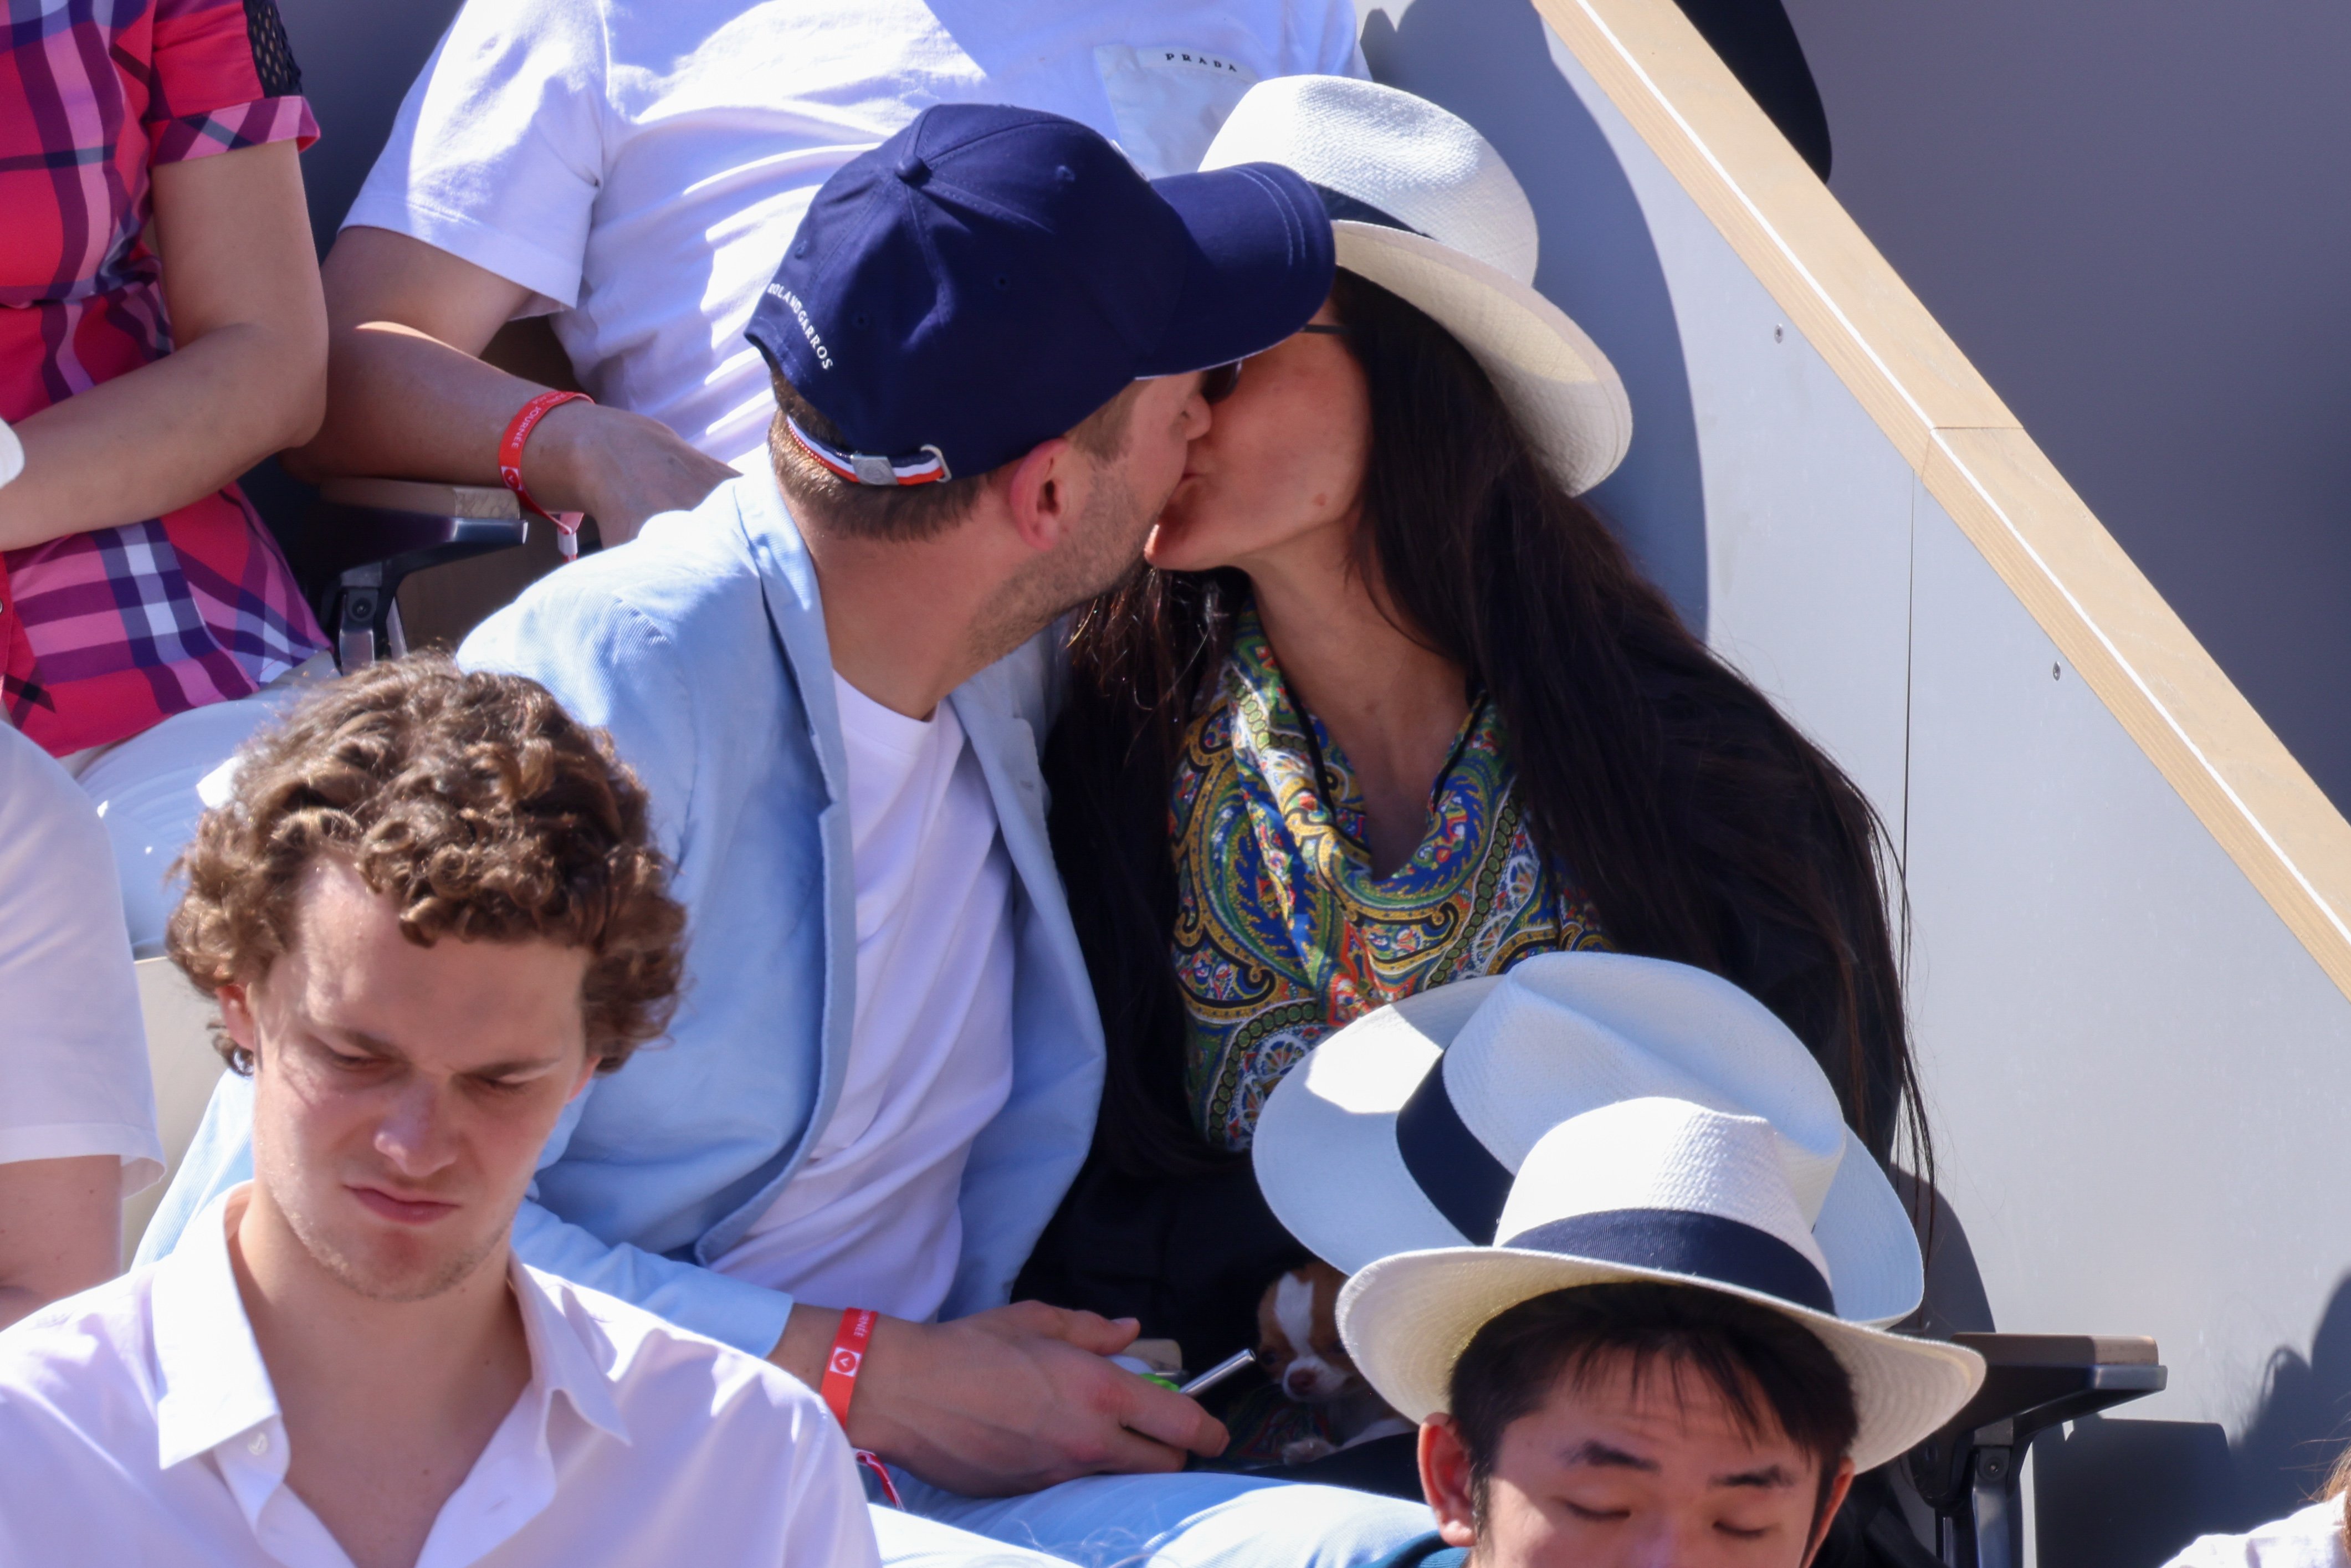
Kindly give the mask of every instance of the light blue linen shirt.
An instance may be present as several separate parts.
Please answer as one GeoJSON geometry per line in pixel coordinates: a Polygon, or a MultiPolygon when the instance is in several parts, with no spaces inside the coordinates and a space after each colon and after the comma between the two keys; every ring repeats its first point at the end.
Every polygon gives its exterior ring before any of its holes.
{"type": "MultiPolygon", "coordinates": [[[[466,639],[460,662],[538,679],[582,721],[605,727],[651,794],[655,833],[690,919],[686,992],[671,1033],[590,1087],[558,1126],[516,1225],[515,1248],[528,1264],[623,1299],[741,1350],[764,1356],[779,1338],[792,1299],[705,1267],[742,1237],[799,1166],[834,1109],[848,1056],[855,984],[855,923],[844,754],[815,569],[769,473],[725,484],[694,510],[653,518],[638,543],[587,557],[545,578],[466,639]]],[[[949,698],[985,777],[1014,872],[1013,1083],[1007,1103],[972,1145],[960,1191],[962,1252],[942,1317],[998,1306],[1081,1162],[1092,1132],[1104,1067],[1100,1020],[1047,838],[1038,747],[1058,694],[1058,664],[1042,637],[970,679],[949,698]]],[[[195,1142],[139,1250],[141,1262],[169,1251],[193,1215],[250,1173],[250,1083],[231,1074],[215,1092],[195,1142]]]]}

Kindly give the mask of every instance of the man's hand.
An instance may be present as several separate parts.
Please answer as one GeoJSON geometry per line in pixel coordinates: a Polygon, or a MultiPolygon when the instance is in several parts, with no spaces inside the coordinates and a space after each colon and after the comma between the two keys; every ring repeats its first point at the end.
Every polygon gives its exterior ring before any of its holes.
{"type": "MultiPolygon", "coordinates": [[[[936,1485],[971,1496],[1020,1494],[1088,1474],[1174,1471],[1182,1468],[1187,1451],[1212,1458],[1228,1440],[1223,1427],[1191,1400],[1107,1362],[1135,1339],[1139,1325],[1030,1301],[936,1325],[883,1317],[876,1325],[850,1407],[851,1440],[936,1485]]],[[[799,1305],[771,1358],[816,1387],[840,1313],[799,1305]]]]}
{"type": "Polygon", "coordinates": [[[665,511],[692,509],[719,485],[737,476],[734,468],[704,455],[658,421],[621,409],[575,402],[553,410],[538,427],[524,455],[525,478],[536,497],[553,507],[581,510],[596,519],[601,542],[607,549],[632,538],[648,518],[665,511]]]}

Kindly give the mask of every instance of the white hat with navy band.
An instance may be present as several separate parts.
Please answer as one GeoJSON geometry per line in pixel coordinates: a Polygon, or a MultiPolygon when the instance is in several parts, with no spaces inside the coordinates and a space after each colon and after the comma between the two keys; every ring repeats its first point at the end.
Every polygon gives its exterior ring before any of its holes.
{"type": "Polygon", "coordinates": [[[1252,1156],[1260,1187],[1277,1218],[1311,1250],[1346,1273],[1395,1252],[1492,1243],[1515,1176],[1539,1139],[1583,1113],[1628,1099],[1666,1096],[1769,1124],[1814,1244],[1829,1263],[1838,1315],[1855,1322],[1895,1322],[1916,1310],[1923,1291],[1923,1261],[1909,1216],[1879,1166],[1844,1124],[1835,1094],[1808,1050],[1769,1009],[1721,977],[1685,965],[1617,953],[1541,954],[1505,974],[1434,988],[1368,1013],[1332,1034],[1289,1071],[1268,1098],[1255,1130],[1252,1156]]]}
{"type": "Polygon", "coordinates": [[[1840,1314],[1834,1270],[1808,1223],[1787,1144],[1763,1118],[1726,1113],[1675,1098],[1639,1098],[1601,1106],[1566,1121],[1539,1138],[1520,1169],[1501,1211],[1495,1245],[1414,1250],[1374,1260],[1351,1278],[1338,1302],[1338,1326],[1357,1365],[1389,1404],[1414,1421],[1447,1409],[1452,1369],[1479,1331],[1501,1313],[1537,1296],[1585,1286],[1642,1282],[1700,1289],[1734,1296],[1792,1319],[1814,1333],[1848,1372],[1859,1422],[1850,1458],[1862,1469],[1896,1458],[1948,1423],[1973,1395],[1985,1375],[1982,1358],[1962,1346],[1898,1335],[1840,1314]]]}

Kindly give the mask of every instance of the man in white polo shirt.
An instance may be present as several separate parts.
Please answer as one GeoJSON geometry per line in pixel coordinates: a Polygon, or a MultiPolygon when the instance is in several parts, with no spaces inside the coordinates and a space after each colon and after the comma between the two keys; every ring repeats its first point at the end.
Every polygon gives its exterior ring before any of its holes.
{"type": "Polygon", "coordinates": [[[1062,114],[1112,139],[1150,178],[1192,172],[1230,108],[1257,79],[1301,73],[1363,75],[1353,0],[678,0],[631,6],[595,0],[468,0],[411,91],[324,267],[331,328],[329,404],[321,434],[288,464],[308,475],[375,475],[498,484],[502,441],[540,387],[476,357],[509,319],[552,314],[554,332],[593,403],[571,402],[532,423],[517,470],[539,505],[594,515],[608,544],[626,538],[656,512],[691,507],[737,468],[762,469],[773,402],[766,365],[743,340],[755,303],[817,190],[840,167],[936,104],[1008,103],[1062,114]]]}
{"type": "Polygon", "coordinates": [[[684,917],[648,840],[646,798],[600,733],[575,723],[537,683],[425,659],[380,665],[321,694],[243,755],[233,800],[203,821],[169,939],[172,958],[219,1003],[232,1069],[253,1076],[254,1178],[210,1203],[170,1258],[33,1314],[0,1339],[0,1563],[170,1563],[325,1568],[666,1563],[872,1566],[877,1551],[849,1450],[817,1397],[779,1369],[515,1260],[509,1232],[541,1148],[567,1105],[665,1024],[678,984],[684,917]]]}

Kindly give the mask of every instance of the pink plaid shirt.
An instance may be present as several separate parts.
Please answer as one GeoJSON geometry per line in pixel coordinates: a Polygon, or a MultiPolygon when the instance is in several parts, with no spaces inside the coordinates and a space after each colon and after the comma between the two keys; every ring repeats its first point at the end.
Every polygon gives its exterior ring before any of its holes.
{"type": "MultiPolygon", "coordinates": [[[[318,133],[273,0],[50,0],[11,6],[0,61],[0,417],[15,422],[172,351],[156,256],[140,239],[152,213],[152,166],[293,138],[307,147],[318,133]]],[[[0,553],[0,695],[10,720],[56,756],[127,737],[179,711],[249,695],[319,651],[324,641],[277,546],[234,484],[164,516],[0,553]]]]}

